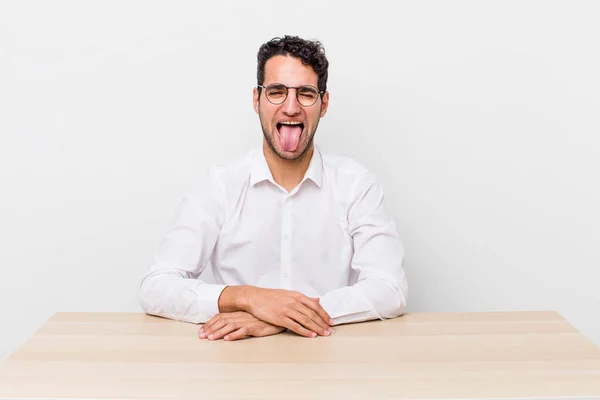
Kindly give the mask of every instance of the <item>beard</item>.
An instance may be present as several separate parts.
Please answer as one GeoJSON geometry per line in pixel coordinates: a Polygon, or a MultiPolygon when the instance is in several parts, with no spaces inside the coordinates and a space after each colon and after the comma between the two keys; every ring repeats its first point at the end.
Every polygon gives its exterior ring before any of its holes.
{"type": "MultiPolygon", "coordinates": [[[[269,129],[263,118],[262,112],[259,112],[259,118],[264,137],[273,153],[277,155],[280,158],[286,160],[300,160],[312,146],[314,138],[320,119],[320,112],[314,123],[312,130],[308,132],[308,127],[302,128],[307,131],[308,139],[303,148],[299,147],[292,155],[286,154],[281,150],[276,147],[274,142],[275,140],[274,136],[278,134],[276,125],[273,129],[269,129]]],[[[306,133],[303,131],[302,135],[306,133]]],[[[299,146],[302,146],[301,142],[299,146]]]]}

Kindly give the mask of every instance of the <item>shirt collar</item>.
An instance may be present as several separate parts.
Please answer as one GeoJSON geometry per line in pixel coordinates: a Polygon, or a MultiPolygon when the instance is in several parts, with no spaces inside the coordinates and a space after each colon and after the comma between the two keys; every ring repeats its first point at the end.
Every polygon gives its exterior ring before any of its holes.
{"type": "Polygon", "coordinates": [[[315,144],[314,151],[303,181],[307,179],[311,179],[319,188],[322,184],[323,166],[322,157],[319,150],[315,144]]]}
{"type": "MultiPolygon", "coordinates": [[[[250,175],[250,184],[254,185],[265,180],[269,180],[274,183],[274,180],[265,158],[262,146],[255,152],[253,159],[252,167],[250,175]]],[[[322,157],[317,146],[315,144],[313,153],[306,172],[304,178],[301,183],[308,179],[312,180],[318,187],[321,187],[322,183],[323,168],[322,157]]]]}

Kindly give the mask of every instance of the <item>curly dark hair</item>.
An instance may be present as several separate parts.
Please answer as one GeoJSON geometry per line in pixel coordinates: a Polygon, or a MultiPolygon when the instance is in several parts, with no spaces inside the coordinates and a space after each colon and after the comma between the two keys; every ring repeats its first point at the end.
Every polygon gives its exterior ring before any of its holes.
{"type": "Polygon", "coordinates": [[[257,58],[258,62],[257,71],[257,84],[261,86],[264,82],[264,71],[266,62],[272,57],[278,55],[291,56],[299,59],[305,65],[310,65],[318,76],[318,89],[323,92],[327,90],[328,69],[329,63],[325,55],[325,51],[323,45],[318,41],[305,40],[298,37],[285,35],[283,38],[276,37],[262,45],[258,52],[257,58]]]}

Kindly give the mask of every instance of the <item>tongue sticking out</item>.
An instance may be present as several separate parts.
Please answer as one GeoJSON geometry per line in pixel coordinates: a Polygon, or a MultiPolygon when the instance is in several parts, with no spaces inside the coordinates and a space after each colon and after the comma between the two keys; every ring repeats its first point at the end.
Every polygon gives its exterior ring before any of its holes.
{"type": "Polygon", "coordinates": [[[301,126],[297,125],[289,126],[291,125],[280,125],[279,130],[280,141],[284,151],[292,152],[296,150],[298,146],[302,130],[301,126]]]}

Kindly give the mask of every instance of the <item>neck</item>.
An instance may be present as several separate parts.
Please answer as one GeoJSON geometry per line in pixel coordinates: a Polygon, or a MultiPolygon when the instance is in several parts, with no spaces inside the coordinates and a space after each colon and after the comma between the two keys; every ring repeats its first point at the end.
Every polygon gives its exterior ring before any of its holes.
{"type": "Polygon", "coordinates": [[[310,163],[314,150],[314,143],[310,147],[300,158],[293,160],[284,159],[275,154],[264,139],[263,141],[263,152],[272,175],[275,182],[284,188],[289,192],[295,188],[303,179],[310,163]]]}

